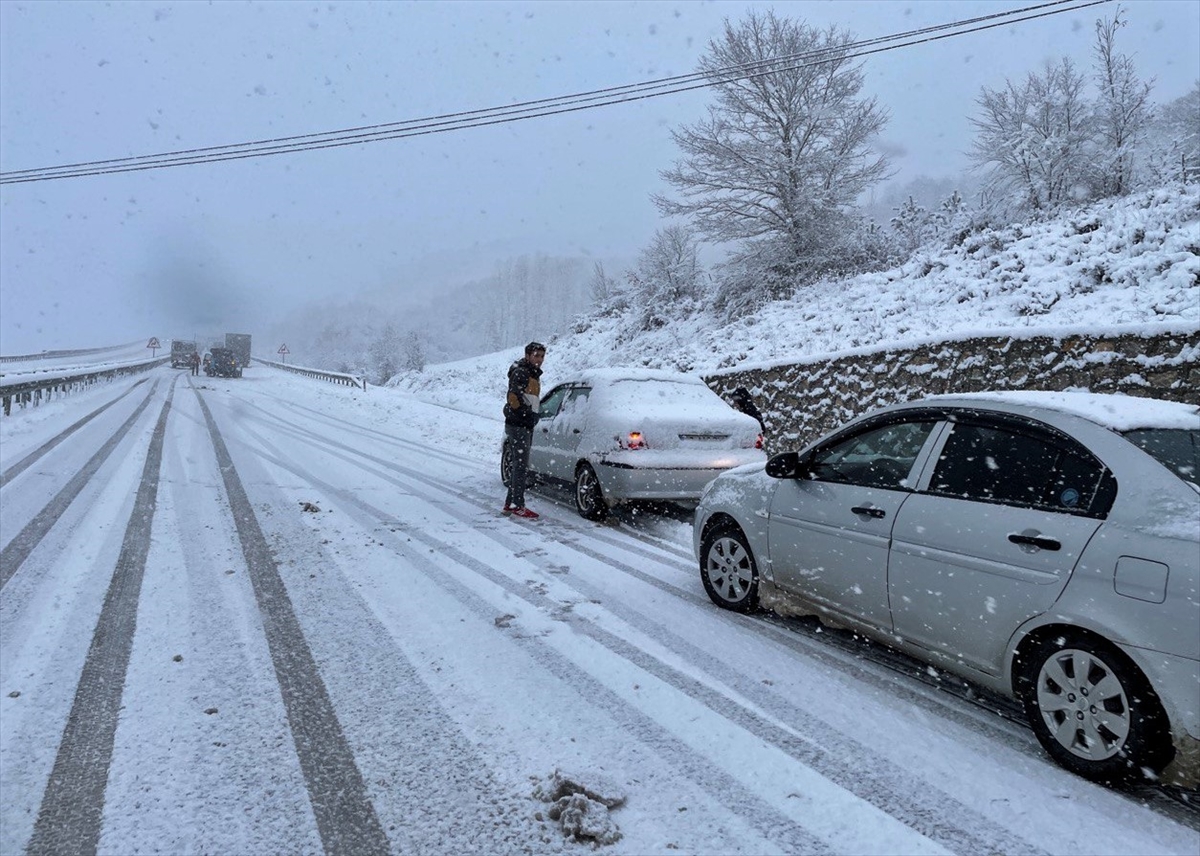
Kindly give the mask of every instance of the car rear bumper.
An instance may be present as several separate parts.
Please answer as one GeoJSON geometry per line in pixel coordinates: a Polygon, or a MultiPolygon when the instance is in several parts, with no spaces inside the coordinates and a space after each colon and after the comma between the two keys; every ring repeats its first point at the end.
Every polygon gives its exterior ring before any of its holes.
{"type": "Polygon", "coordinates": [[[1149,678],[1156,690],[1170,721],[1176,756],[1162,774],[1162,783],[1193,789],[1200,788],[1200,661],[1189,658],[1128,646],[1121,646],[1149,678]]]}
{"type": "MultiPolygon", "coordinates": [[[[596,472],[605,497],[610,503],[628,500],[648,500],[697,501],[706,486],[719,475],[732,467],[760,459],[763,453],[755,451],[745,453],[735,451],[724,455],[720,466],[639,466],[628,461],[630,455],[625,456],[625,460],[603,459],[597,462],[596,472]]],[[[648,454],[644,459],[649,462],[648,454]]]]}

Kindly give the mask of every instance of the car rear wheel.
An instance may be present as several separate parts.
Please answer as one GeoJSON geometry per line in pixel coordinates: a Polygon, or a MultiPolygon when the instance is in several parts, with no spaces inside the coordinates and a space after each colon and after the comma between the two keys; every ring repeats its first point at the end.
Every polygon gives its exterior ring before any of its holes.
{"type": "Polygon", "coordinates": [[[1059,764],[1085,778],[1107,784],[1135,780],[1162,770],[1173,756],[1167,717],[1156,694],[1138,668],[1115,647],[1084,634],[1069,633],[1047,636],[1022,655],[1017,690],[1031,726],[1040,743],[1059,764]]]}
{"type": "Polygon", "coordinates": [[[503,444],[500,462],[500,474],[503,485],[507,488],[511,483],[511,477],[513,465],[513,454],[510,443],[506,440],[503,444]]]}
{"type": "Polygon", "coordinates": [[[601,521],[607,516],[608,506],[604,500],[600,483],[592,467],[585,462],[577,466],[575,482],[575,498],[577,509],[580,515],[586,519],[594,521],[601,521]]]}
{"type": "Polygon", "coordinates": [[[720,607],[741,612],[753,612],[758,606],[759,579],[756,563],[742,531],[734,525],[717,526],[705,534],[701,544],[700,567],[702,582],[711,600],[720,607]]]}

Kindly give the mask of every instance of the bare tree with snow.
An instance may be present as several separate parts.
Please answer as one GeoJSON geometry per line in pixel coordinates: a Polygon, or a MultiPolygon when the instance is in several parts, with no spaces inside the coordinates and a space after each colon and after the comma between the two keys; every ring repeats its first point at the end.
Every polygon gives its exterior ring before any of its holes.
{"type": "Polygon", "coordinates": [[[367,349],[371,373],[371,380],[378,385],[384,384],[399,371],[400,365],[399,355],[400,341],[400,334],[393,323],[389,322],[376,332],[367,349]]]}
{"type": "Polygon", "coordinates": [[[672,132],[683,157],[661,175],[678,192],[676,198],[654,197],[663,214],[688,217],[700,235],[719,243],[742,241],[744,253],[779,267],[781,281],[793,281],[797,274],[818,272],[837,256],[847,217],[862,192],[888,175],[887,159],[871,150],[872,142],[886,125],[888,114],[871,98],[862,96],[863,67],[848,56],[852,35],[836,28],[821,30],[766,12],[751,12],[739,23],[726,22],[723,38],[712,41],[698,68],[714,83],[715,100],[705,119],[672,132]]]}
{"type": "Polygon", "coordinates": [[[1125,195],[1134,187],[1138,148],[1145,135],[1150,112],[1149,99],[1153,84],[1139,79],[1131,57],[1116,50],[1116,34],[1125,23],[1122,19],[1122,11],[1119,7],[1110,20],[1096,20],[1095,75],[1099,93],[1095,106],[1096,157],[1091,161],[1095,171],[1095,184],[1099,196],[1125,195]]]}
{"type": "Polygon", "coordinates": [[[994,90],[984,87],[978,101],[981,113],[973,122],[977,130],[972,156],[976,164],[989,170],[986,189],[1002,200],[1016,199],[1018,208],[1040,212],[1069,201],[1083,201],[1092,197],[1090,158],[1094,123],[1094,113],[1084,95],[1085,78],[1068,59],[1064,58],[1055,63],[1048,62],[1040,73],[1030,73],[1020,85],[1008,80],[1003,88],[994,90]]]}
{"type": "Polygon", "coordinates": [[[1170,182],[1200,182],[1200,81],[1188,93],[1158,108],[1154,112],[1145,144],[1147,182],[1158,185],[1170,182]]]}
{"type": "Polygon", "coordinates": [[[421,334],[416,331],[409,331],[404,335],[401,346],[403,358],[402,363],[404,369],[413,372],[423,372],[426,366],[426,356],[424,340],[421,334]]]}
{"type": "Polygon", "coordinates": [[[694,313],[701,299],[704,286],[703,271],[699,261],[697,242],[687,228],[678,224],[673,224],[658,230],[649,245],[640,253],[635,270],[629,276],[633,302],[639,309],[639,325],[641,329],[651,329],[663,326],[673,318],[686,317],[694,313]]]}

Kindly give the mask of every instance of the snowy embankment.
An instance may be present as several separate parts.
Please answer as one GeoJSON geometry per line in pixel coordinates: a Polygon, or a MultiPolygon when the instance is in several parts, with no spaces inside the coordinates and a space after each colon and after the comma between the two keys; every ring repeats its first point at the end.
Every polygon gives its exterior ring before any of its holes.
{"type": "MultiPolygon", "coordinates": [[[[113,367],[151,362],[158,357],[156,351],[148,350],[143,341],[112,347],[48,353],[44,355],[6,356],[0,359],[0,382],[7,384],[33,380],[50,380],[113,367]]],[[[165,354],[169,354],[169,349],[163,349],[165,354]]]]}
{"type": "MultiPolygon", "coordinates": [[[[548,383],[576,369],[601,366],[641,366],[701,372],[807,359],[852,349],[1024,331],[1093,332],[1200,325],[1200,187],[1168,187],[1104,202],[1042,222],[983,230],[948,248],[925,247],[900,267],[843,280],[818,282],[788,300],[770,303],[753,316],[725,324],[703,315],[634,336],[612,319],[590,320],[577,326],[580,332],[551,339],[545,370],[548,383]]],[[[387,384],[419,397],[477,414],[498,417],[506,365],[521,352],[515,349],[428,367],[423,373],[398,375],[387,384]]]]}

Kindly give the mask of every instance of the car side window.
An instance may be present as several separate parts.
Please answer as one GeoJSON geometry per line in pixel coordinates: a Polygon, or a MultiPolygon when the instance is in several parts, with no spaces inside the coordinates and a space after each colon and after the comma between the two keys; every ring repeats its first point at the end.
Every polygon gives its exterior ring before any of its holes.
{"type": "Polygon", "coordinates": [[[840,440],[814,453],[810,466],[814,478],[819,480],[881,488],[901,489],[910,487],[909,474],[935,422],[927,421],[895,422],[874,427],[840,440]]]}
{"type": "Polygon", "coordinates": [[[585,407],[591,390],[589,387],[578,387],[570,390],[563,403],[562,410],[565,413],[582,413],[585,407]]]}
{"type": "Polygon", "coordinates": [[[546,419],[553,418],[559,411],[567,394],[571,391],[571,387],[560,387],[553,390],[542,399],[539,410],[541,419],[546,419]]]}
{"type": "Polygon", "coordinates": [[[931,492],[978,500],[1081,513],[1093,511],[1105,482],[1106,470],[1095,458],[1081,448],[1071,448],[1065,443],[999,427],[967,423],[955,423],[938,459],[929,488],[931,492]]]}

